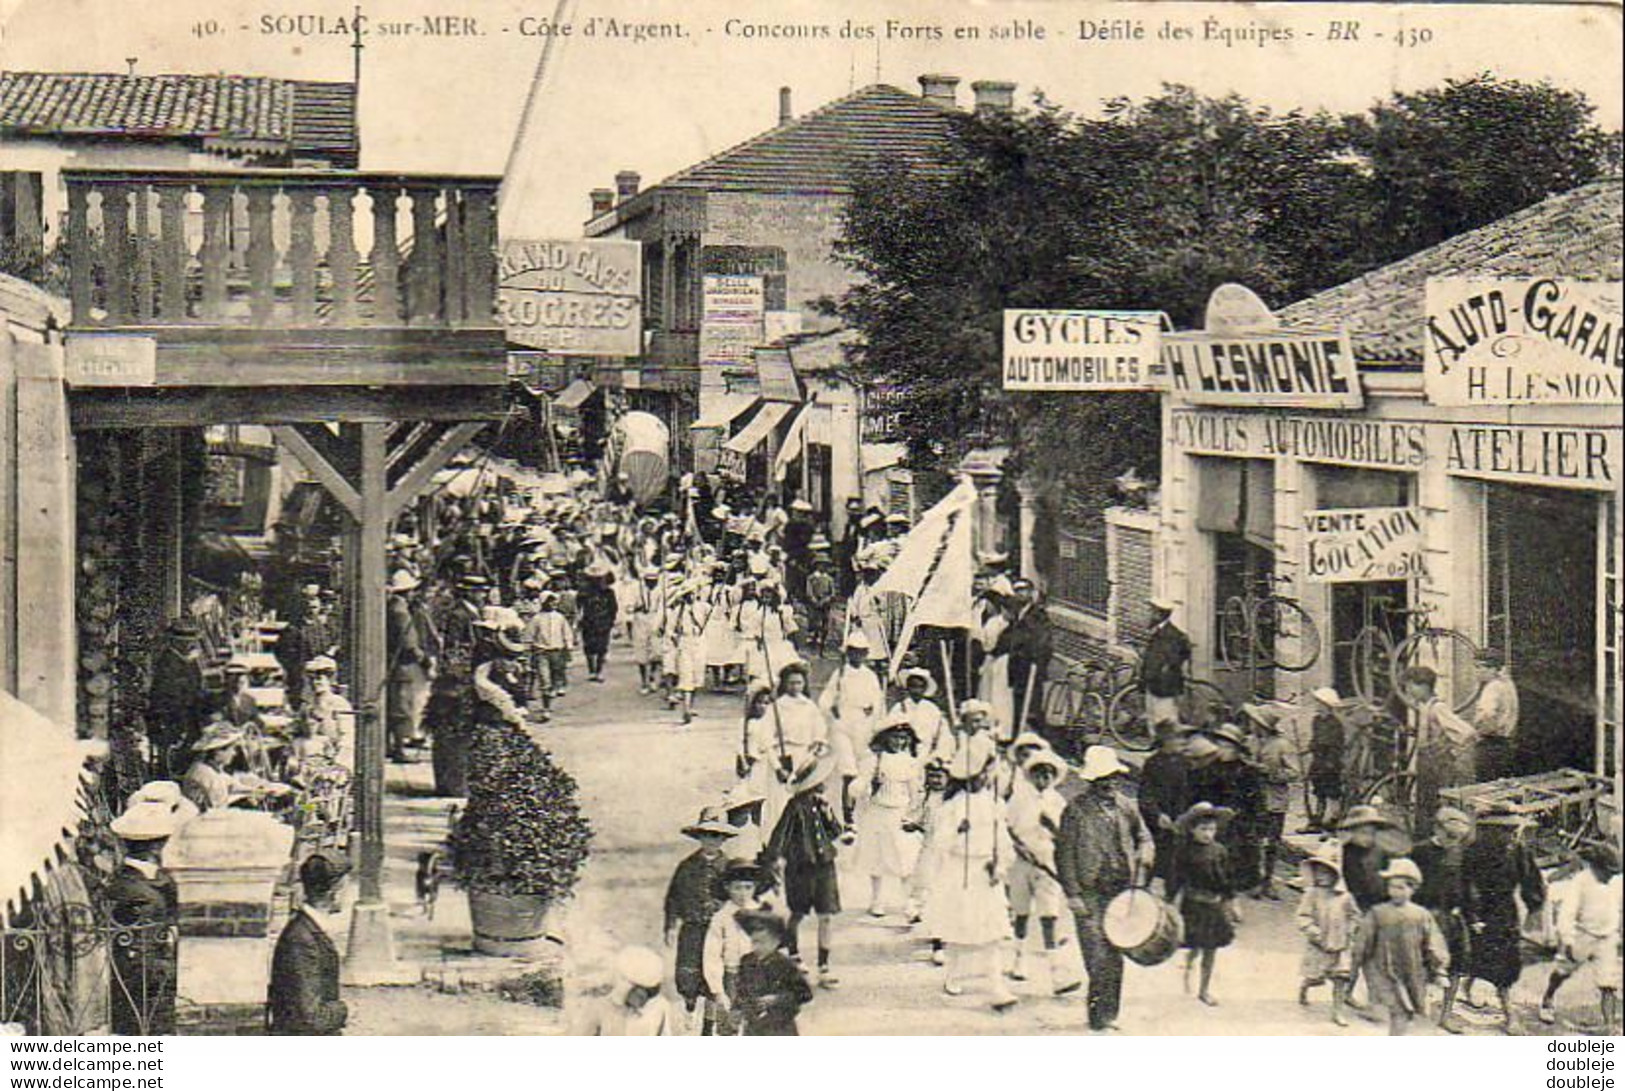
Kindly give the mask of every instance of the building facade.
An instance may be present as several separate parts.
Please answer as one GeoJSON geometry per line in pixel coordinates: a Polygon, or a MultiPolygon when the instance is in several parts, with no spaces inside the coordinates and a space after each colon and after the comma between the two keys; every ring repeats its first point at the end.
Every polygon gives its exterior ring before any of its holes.
{"type": "MultiPolygon", "coordinates": [[[[1523,698],[1516,772],[1572,767],[1618,776],[1620,745],[1621,506],[1622,443],[1617,354],[1621,237],[1620,182],[1584,186],[1280,311],[1282,331],[1346,331],[1358,369],[1357,405],[1263,408],[1256,397],[1224,398],[1178,388],[1164,396],[1159,581],[1196,646],[1193,673],[1231,689],[1289,697],[1328,684],[1347,697],[1359,689],[1361,631],[1380,626],[1397,642],[1421,625],[1451,629],[1504,655],[1523,698]],[[1613,294],[1613,328],[1593,330],[1589,351],[1608,339],[1614,382],[1612,400],[1443,404],[1424,366],[1429,286],[1442,278],[1499,279],[1511,290],[1539,278],[1600,286],[1613,294]],[[1273,593],[1300,605],[1310,622],[1283,636],[1268,658],[1304,669],[1287,670],[1222,654],[1236,602],[1273,593]],[[1361,511],[1370,512],[1371,537],[1355,545],[1359,558],[1384,557],[1352,577],[1338,571],[1351,555],[1326,551],[1332,522],[1364,526],[1361,511]]],[[[1446,692],[1473,685],[1470,650],[1439,655],[1446,692]]]]}

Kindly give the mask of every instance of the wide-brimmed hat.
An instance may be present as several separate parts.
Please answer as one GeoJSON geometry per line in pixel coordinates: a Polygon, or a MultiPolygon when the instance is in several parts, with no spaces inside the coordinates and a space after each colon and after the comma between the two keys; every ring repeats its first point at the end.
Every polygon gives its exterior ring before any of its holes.
{"type": "Polygon", "coordinates": [[[1240,708],[1240,713],[1266,731],[1273,733],[1280,733],[1280,714],[1279,710],[1252,702],[1242,704],[1240,708]]]}
{"type": "Polygon", "coordinates": [[[990,703],[976,698],[970,698],[960,703],[958,711],[962,720],[974,715],[982,715],[991,719],[995,710],[990,703]]]}
{"type": "Polygon", "coordinates": [[[172,780],[158,780],[148,782],[137,789],[127,801],[127,806],[145,802],[170,808],[177,828],[199,814],[199,808],[190,800],[186,798],[180,785],[172,780]]]}
{"type": "Polygon", "coordinates": [[[1026,747],[1031,747],[1043,750],[1050,750],[1050,743],[1040,735],[1032,731],[1025,731],[1015,736],[1010,745],[1012,750],[1019,750],[1026,747]]]}
{"type": "Polygon", "coordinates": [[[789,504],[789,510],[807,512],[811,512],[815,510],[813,505],[806,499],[798,497],[789,504]]]}
{"type": "Polygon", "coordinates": [[[684,827],[681,831],[684,836],[695,838],[709,835],[713,836],[732,837],[737,835],[739,830],[727,823],[724,811],[716,807],[705,807],[701,812],[696,821],[684,827]]]}
{"type": "Polygon", "coordinates": [[[933,697],[937,691],[937,684],[935,679],[928,670],[917,667],[911,667],[902,671],[899,676],[899,681],[906,687],[910,680],[917,677],[923,679],[926,685],[925,697],[933,697]]]}
{"type": "Polygon", "coordinates": [[[1148,598],[1147,603],[1152,609],[1167,613],[1171,613],[1175,611],[1175,605],[1170,597],[1163,595],[1156,595],[1148,598]]]}
{"type": "Polygon", "coordinates": [[[486,577],[477,573],[466,573],[458,578],[458,585],[466,589],[482,589],[490,586],[490,580],[486,577]]]}
{"type": "Polygon", "coordinates": [[[1396,823],[1376,807],[1368,804],[1360,804],[1351,808],[1339,823],[1339,829],[1346,830],[1365,826],[1396,827],[1396,823]]]}
{"type": "Polygon", "coordinates": [[[877,728],[869,743],[870,749],[878,752],[883,749],[886,738],[897,735],[905,735],[910,739],[912,744],[917,746],[920,740],[918,732],[912,723],[905,717],[892,717],[877,728]]]}
{"type": "Polygon", "coordinates": [[[336,883],[351,872],[351,864],[344,854],[331,849],[317,849],[305,858],[298,867],[301,884],[307,887],[316,887],[322,890],[331,890],[336,883]]]}
{"type": "Polygon", "coordinates": [[[767,877],[767,870],[755,862],[744,860],[734,860],[729,863],[724,870],[720,881],[724,885],[740,882],[760,883],[767,877]]]}
{"type": "Polygon", "coordinates": [[[884,522],[893,525],[909,525],[911,521],[910,517],[906,514],[898,512],[894,512],[884,516],[884,522]]]}
{"type": "Polygon", "coordinates": [[[1208,758],[1219,752],[1219,745],[1199,732],[1186,734],[1185,750],[1188,757],[1194,759],[1208,758]]]}
{"type": "Polygon", "coordinates": [[[206,729],[199,739],[193,743],[192,749],[201,753],[225,748],[241,744],[246,736],[239,728],[224,722],[218,722],[206,729]]]}
{"type": "Polygon", "coordinates": [[[1102,744],[1096,744],[1088,748],[1084,755],[1084,759],[1079,774],[1084,780],[1095,781],[1116,774],[1123,774],[1130,771],[1122,762],[1113,748],[1102,744]]]}
{"type": "Polygon", "coordinates": [[[1013,584],[1007,576],[1000,574],[989,581],[985,592],[990,596],[1012,597],[1015,593],[1013,584]]]}
{"type": "Polygon", "coordinates": [[[616,972],[630,985],[647,989],[658,989],[664,981],[664,961],[661,955],[648,947],[630,946],[621,950],[615,960],[616,972]]]}
{"type": "Polygon", "coordinates": [[[246,660],[239,658],[233,658],[224,665],[223,672],[227,675],[246,675],[251,672],[251,668],[249,664],[246,660]]]}
{"type": "Polygon", "coordinates": [[[1206,801],[1199,801],[1188,809],[1178,818],[1176,823],[1181,832],[1187,832],[1197,823],[1210,820],[1216,822],[1222,831],[1237,814],[1232,808],[1215,805],[1206,801]]]}
{"type": "Polygon", "coordinates": [[[1239,726],[1232,723],[1221,723],[1210,728],[1204,729],[1202,733],[1214,741],[1227,743],[1243,750],[1248,749],[1250,743],[1246,734],[1239,726]]]}
{"type": "Polygon", "coordinates": [[[872,650],[872,645],[869,639],[861,629],[853,629],[845,638],[843,642],[843,649],[849,649],[867,651],[872,650]]]}
{"type": "Polygon", "coordinates": [[[613,575],[613,571],[601,561],[594,561],[587,565],[583,572],[583,576],[590,579],[603,579],[613,575]]]}
{"type": "Polygon", "coordinates": [[[1341,704],[1342,700],[1341,696],[1336,689],[1328,686],[1324,686],[1314,689],[1311,693],[1311,698],[1329,707],[1335,707],[1341,704]]]}
{"type": "Polygon", "coordinates": [[[816,552],[828,551],[832,548],[832,544],[828,537],[821,532],[813,535],[808,544],[809,550],[816,552]]]}
{"type": "Polygon", "coordinates": [[[1052,769],[1056,774],[1058,780],[1065,775],[1066,769],[1064,762],[1052,751],[1044,748],[1029,756],[1022,764],[1023,771],[1029,773],[1038,768],[1045,767],[1052,769]]]}
{"type": "Polygon", "coordinates": [[[110,830],[117,836],[126,841],[148,841],[169,838],[178,826],[176,811],[173,805],[152,800],[142,800],[134,803],[110,823],[110,830]]]}
{"type": "Polygon", "coordinates": [[[720,809],[726,814],[731,814],[749,807],[764,803],[767,797],[765,792],[751,788],[745,784],[741,783],[725,792],[719,803],[720,809]]]}
{"type": "Polygon", "coordinates": [[[511,627],[487,622],[484,627],[486,634],[498,649],[510,655],[519,655],[528,653],[530,648],[523,638],[522,631],[511,627]]]}
{"type": "Polygon", "coordinates": [[[391,574],[388,591],[399,593],[411,592],[420,586],[419,580],[409,571],[402,569],[398,569],[391,574]]]}
{"type": "Polygon", "coordinates": [[[792,773],[788,787],[793,791],[802,791],[823,785],[835,771],[837,763],[832,753],[826,753],[816,758],[808,760],[792,773]]]}
{"type": "Polygon", "coordinates": [[[1341,856],[1341,847],[1336,841],[1327,841],[1319,846],[1313,853],[1305,858],[1304,863],[1324,868],[1331,871],[1340,877],[1342,873],[1341,856]]]}
{"type": "Polygon", "coordinates": [[[776,673],[781,682],[787,674],[796,673],[810,679],[811,673],[811,666],[801,659],[792,659],[779,666],[776,673]]]}
{"type": "Polygon", "coordinates": [[[304,670],[307,675],[337,673],[337,662],[329,656],[321,655],[308,660],[304,665],[304,670]]]}
{"type": "Polygon", "coordinates": [[[1417,885],[1421,885],[1422,877],[1420,869],[1414,861],[1404,856],[1391,861],[1388,866],[1379,872],[1379,877],[1386,881],[1394,879],[1405,879],[1417,885]]]}

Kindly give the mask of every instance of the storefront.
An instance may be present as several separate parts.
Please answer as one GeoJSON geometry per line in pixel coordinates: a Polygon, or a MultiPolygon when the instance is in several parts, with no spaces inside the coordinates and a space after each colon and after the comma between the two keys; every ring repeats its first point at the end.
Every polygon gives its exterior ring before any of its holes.
{"type": "Polygon", "coordinates": [[[1363,696],[1360,648],[1396,644],[1423,627],[1452,630],[1466,639],[1441,640],[1433,659],[1445,695],[1458,701],[1478,688],[1473,647],[1501,652],[1522,698],[1515,771],[1523,775],[1566,766],[1618,776],[1620,745],[1620,510],[1624,443],[1618,395],[1619,206],[1617,188],[1553,200],[1610,202],[1610,245],[1553,257],[1540,214],[1492,226],[1272,315],[1258,314],[1254,341],[1340,335],[1348,340],[1358,372],[1341,398],[1301,389],[1291,399],[1229,388],[1218,348],[1241,337],[1234,329],[1179,335],[1203,370],[1172,377],[1165,397],[1159,583],[1195,644],[1192,674],[1218,682],[1234,694],[1293,697],[1330,684],[1346,697],[1363,696]],[[1488,284],[1491,277],[1515,316],[1454,372],[1437,366],[1422,338],[1441,312],[1438,297],[1488,284]],[[1227,612],[1272,594],[1288,602],[1281,616],[1306,619],[1260,637],[1263,663],[1226,662],[1227,612]],[[1590,369],[1613,374],[1612,402],[1539,392],[1508,363],[1532,371],[1543,376],[1590,369]],[[1561,337],[1556,318],[1540,339],[1516,318],[1541,291],[1578,311],[1561,337]]]}

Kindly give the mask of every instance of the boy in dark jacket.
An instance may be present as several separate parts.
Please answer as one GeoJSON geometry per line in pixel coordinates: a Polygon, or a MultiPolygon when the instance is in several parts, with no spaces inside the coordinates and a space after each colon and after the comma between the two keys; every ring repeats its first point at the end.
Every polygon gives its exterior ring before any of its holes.
{"type": "Polygon", "coordinates": [[[698,842],[698,848],[679,863],[669,883],[664,904],[664,934],[667,945],[675,948],[675,986],[691,1015],[700,997],[708,995],[703,972],[704,942],[712,917],[722,904],[721,879],[729,863],[723,848],[738,832],[726,822],[724,814],[715,808],[705,808],[696,822],[684,828],[682,833],[698,842]]]}
{"type": "Polygon", "coordinates": [[[782,862],[785,899],[789,912],[787,948],[792,957],[799,957],[799,926],[809,912],[817,917],[817,963],[819,987],[834,988],[839,982],[829,969],[832,919],[841,909],[836,861],[838,841],[844,830],[823,789],[835,767],[833,756],[826,754],[812,760],[792,775],[790,789],[794,794],[778,820],[764,853],[764,862],[771,867],[782,862]]]}
{"type": "Polygon", "coordinates": [[[740,924],[752,941],[752,950],[743,956],[737,973],[733,1006],[743,1024],[745,1036],[792,1036],[798,1034],[796,1019],[801,1007],[813,999],[813,992],[801,971],[779,948],[786,936],[786,923],[775,914],[760,911],[739,914],[740,924]]]}

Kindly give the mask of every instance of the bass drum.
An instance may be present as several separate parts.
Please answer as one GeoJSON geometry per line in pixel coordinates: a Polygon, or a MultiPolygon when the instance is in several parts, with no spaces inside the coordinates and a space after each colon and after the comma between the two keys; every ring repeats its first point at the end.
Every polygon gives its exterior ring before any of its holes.
{"type": "Polygon", "coordinates": [[[1143,966],[1155,966],[1165,961],[1177,951],[1183,939],[1182,920],[1173,906],[1145,889],[1137,888],[1118,894],[1106,907],[1103,924],[1106,938],[1131,961],[1143,966]]]}
{"type": "Polygon", "coordinates": [[[664,495],[670,476],[670,436],[667,427],[658,417],[643,411],[632,411],[621,416],[616,424],[616,448],[619,453],[617,471],[624,476],[635,503],[641,507],[664,495]]]}

